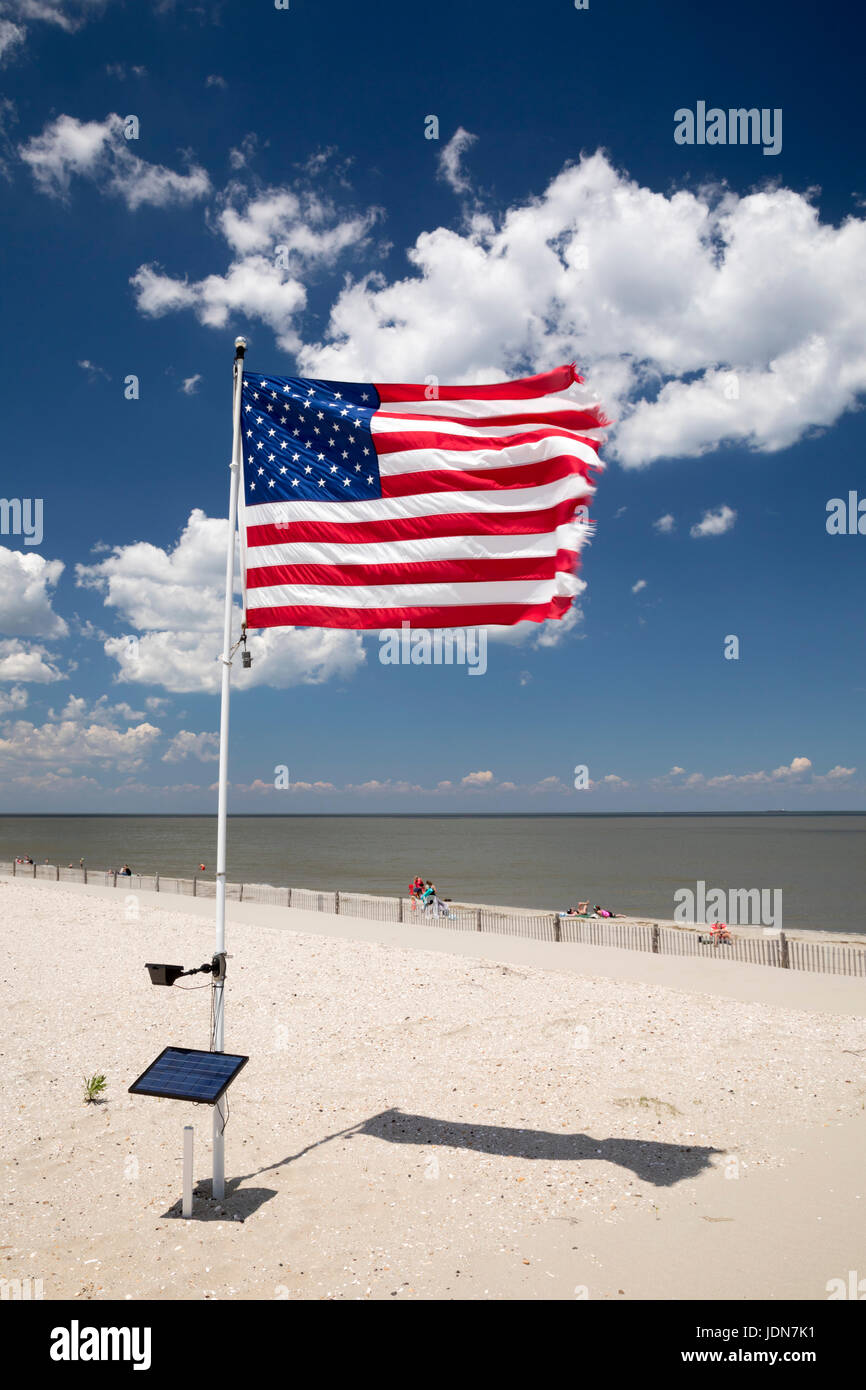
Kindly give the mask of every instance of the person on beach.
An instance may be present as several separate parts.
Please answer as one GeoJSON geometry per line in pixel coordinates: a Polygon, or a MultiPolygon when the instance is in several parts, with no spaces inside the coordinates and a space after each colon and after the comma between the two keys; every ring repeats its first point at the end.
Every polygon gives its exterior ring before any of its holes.
{"type": "Polygon", "coordinates": [[[604,918],[615,918],[624,916],[624,914],[619,914],[595,904],[594,912],[604,918]]]}
{"type": "Polygon", "coordinates": [[[132,876],[132,872],[128,864],[124,863],[123,867],[118,871],[118,876],[132,876]]]}
{"type": "Polygon", "coordinates": [[[421,876],[417,876],[410,882],[409,886],[410,908],[413,912],[417,911],[417,905],[424,888],[424,883],[421,876]]]}
{"type": "Polygon", "coordinates": [[[711,939],[714,947],[718,947],[720,943],[728,944],[732,944],[732,939],[726,923],[711,923],[711,939]]]}
{"type": "Polygon", "coordinates": [[[436,888],[432,881],[428,880],[421,899],[425,915],[431,915],[436,918],[443,914],[447,915],[448,910],[445,904],[439,896],[436,888]]]}

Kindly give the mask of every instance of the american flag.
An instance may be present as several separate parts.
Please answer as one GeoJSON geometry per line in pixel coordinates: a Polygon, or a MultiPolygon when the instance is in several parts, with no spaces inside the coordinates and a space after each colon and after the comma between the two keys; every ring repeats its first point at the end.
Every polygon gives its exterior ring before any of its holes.
{"type": "Polygon", "coordinates": [[[365,629],[399,627],[452,628],[564,617],[582,584],[575,576],[579,550],[590,532],[586,514],[598,462],[599,432],[606,422],[597,404],[581,403],[570,390],[583,379],[570,364],[534,377],[486,386],[367,384],[243,373],[241,424],[243,454],[240,525],[246,623],[250,629],[287,625],[365,629]]]}

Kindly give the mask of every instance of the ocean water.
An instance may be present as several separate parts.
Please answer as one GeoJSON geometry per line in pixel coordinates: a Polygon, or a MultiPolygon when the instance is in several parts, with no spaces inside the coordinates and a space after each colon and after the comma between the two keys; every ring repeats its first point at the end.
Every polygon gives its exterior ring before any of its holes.
{"type": "MultiPolygon", "coordinates": [[[[782,890],[783,926],[866,933],[866,815],[767,815],[307,816],[230,816],[228,835],[229,880],[389,894],[403,892],[416,872],[433,879],[442,894],[455,900],[564,910],[583,897],[619,912],[665,918],[674,916],[676,890],[703,882],[710,888],[782,890]]],[[[28,853],[38,862],[77,865],[81,856],[93,868],[119,868],[125,860],[134,871],[191,877],[202,861],[213,874],[216,838],[215,816],[0,816],[0,861],[28,853]]]]}

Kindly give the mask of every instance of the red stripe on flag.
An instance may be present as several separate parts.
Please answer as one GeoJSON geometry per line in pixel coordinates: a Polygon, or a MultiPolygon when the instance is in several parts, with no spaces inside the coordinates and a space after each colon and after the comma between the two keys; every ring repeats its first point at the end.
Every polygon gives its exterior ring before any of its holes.
{"type": "Polygon", "coordinates": [[[388,384],[374,383],[381,402],[408,401],[431,399],[459,400],[526,399],[564,391],[574,382],[582,382],[583,378],[578,374],[574,364],[566,364],[550,372],[514,381],[477,386],[438,386],[432,387],[428,384],[388,384]],[[430,391],[435,391],[435,395],[431,398],[430,391]]]}
{"type": "Polygon", "coordinates": [[[378,629],[398,627],[404,620],[419,628],[433,629],[495,625],[510,625],[523,620],[539,622],[564,616],[571,606],[571,597],[555,596],[546,604],[486,604],[458,606],[410,607],[371,609],[341,608],[309,605],[248,609],[246,619],[248,628],[291,626],[331,627],[353,629],[378,629]]]}
{"type": "MultiPolygon", "coordinates": [[[[572,521],[579,499],[568,500],[545,509],[517,512],[457,513],[352,523],[302,520],[252,525],[247,529],[247,547],[304,541],[363,543],[447,536],[544,534],[572,521]]],[[[335,512],[339,512],[339,505],[335,504],[335,512]]]]}
{"type": "Polygon", "coordinates": [[[402,413],[398,410],[390,411],[380,410],[376,412],[374,419],[404,419],[409,424],[418,421],[436,421],[443,424],[475,425],[479,427],[518,424],[523,419],[539,424],[557,425],[572,430],[606,428],[612,423],[600,407],[592,407],[559,411],[535,411],[528,408],[524,414],[485,415],[481,417],[468,415],[425,414],[420,412],[402,413]]]}
{"type": "Polygon", "coordinates": [[[554,459],[508,467],[462,471],[450,470],[422,471],[380,476],[380,484],[383,497],[410,496],[439,491],[465,491],[472,492],[495,491],[505,492],[512,488],[548,484],[573,474],[581,475],[587,482],[587,497],[591,492],[588,464],[567,455],[554,459]]]}
{"type": "Polygon", "coordinates": [[[246,576],[248,589],[284,584],[341,585],[369,585],[508,580],[541,580],[553,578],[559,571],[574,572],[577,560],[577,552],[562,549],[554,555],[530,557],[498,557],[464,560],[447,559],[432,561],[367,564],[278,564],[251,568],[246,576]]]}
{"type": "Polygon", "coordinates": [[[513,434],[500,436],[468,435],[454,435],[443,432],[409,430],[402,432],[373,433],[377,457],[397,452],[438,448],[450,450],[475,451],[502,451],[512,447],[549,438],[574,439],[598,452],[600,441],[587,437],[577,436],[565,429],[552,426],[542,427],[534,429],[522,429],[513,434]]]}

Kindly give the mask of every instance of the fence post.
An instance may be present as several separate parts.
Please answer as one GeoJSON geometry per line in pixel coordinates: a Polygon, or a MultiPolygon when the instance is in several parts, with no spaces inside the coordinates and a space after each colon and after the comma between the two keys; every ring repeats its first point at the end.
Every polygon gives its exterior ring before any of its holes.
{"type": "Polygon", "coordinates": [[[292,903],[292,888],[288,886],[287,893],[287,907],[291,909],[292,903]]]}
{"type": "Polygon", "coordinates": [[[403,902],[402,897],[398,897],[397,901],[398,909],[397,922],[402,923],[404,919],[403,916],[403,902]]]}
{"type": "Polygon", "coordinates": [[[243,903],[243,898],[244,886],[241,882],[239,892],[239,901],[243,903]]]}
{"type": "Polygon", "coordinates": [[[197,896],[197,875],[194,875],[193,880],[193,890],[192,894],[194,897],[197,896]]]}
{"type": "Polygon", "coordinates": [[[60,865],[56,866],[56,881],[58,881],[59,883],[60,865]]]}
{"type": "Polygon", "coordinates": [[[155,875],[155,880],[154,891],[159,892],[160,890],[160,876],[158,870],[155,875]]]}
{"type": "Polygon", "coordinates": [[[116,890],[117,882],[117,870],[112,871],[113,881],[112,885],[116,890]]]}
{"type": "Polygon", "coordinates": [[[482,911],[479,907],[476,911],[476,929],[479,933],[482,931],[482,911]]]}
{"type": "Polygon", "coordinates": [[[339,890],[335,890],[335,914],[339,916],[340,910],[340,894],[339,890]]]}
{"type": "Polygon", "coordinates": [[[783,968],[790,968],[789,944],[786,935],[784,931],[779,931],[779,938],[781,950],[780,965],[783,968]]]}
{"type": "Polygon", "coordinates": [[[37,874],[37,866],[34,860],[33,869],[33,878],[35,881],[37,874]]]}
{"type": "Polygon", "coordinates": [[[558,914],[553,914],[552,919],[554,935],[554,941],[561,942],[561,922],[558,914]]]}
{"type": "Polygon", "coordinates": [[[660,930],[658,924],[653,924],[652,929],[652,945],[651,947],[652,953],[659,953],[660,945],[660,930]]]}

